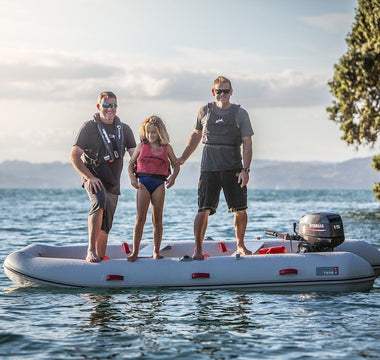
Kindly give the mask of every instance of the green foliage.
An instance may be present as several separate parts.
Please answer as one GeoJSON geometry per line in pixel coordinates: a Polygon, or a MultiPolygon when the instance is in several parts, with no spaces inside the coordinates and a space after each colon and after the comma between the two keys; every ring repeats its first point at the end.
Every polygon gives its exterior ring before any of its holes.
{"type": "MultiPolygon", "coordinates": [[[[349,144],[355,146],[364,145],[375,146],[378,139],[380,128],[380,0],[358,0],[359,6],[356,12],[355,20],[351,30],[346,39],[348,47],[347,52],[340,58],[339,63],[334,66],[334,77],[328,84],[334,99],[331,106],[327,108],[329,119],[339,124],[343,134],[341,138],[349,144]]],[[[376,156],[372,164],[376,170],[380,171],[380,157],[376,156]]],[[[375,184],[374,189],[376,196],[380,201],[380,184],[375,184]]]]}
{"type": "Polygon", "coordinates": [[[380,201],[380,183],[375,183],[372,190],[374,192],[376,199],[380,201]]]}
{"type": "Polygon", "coordinates": [[[380,171],[380,155],[376,155],[378,156],[374,156],[372,160],[372,164],[371,164],[374,169],[378,171],[380,171]]]}

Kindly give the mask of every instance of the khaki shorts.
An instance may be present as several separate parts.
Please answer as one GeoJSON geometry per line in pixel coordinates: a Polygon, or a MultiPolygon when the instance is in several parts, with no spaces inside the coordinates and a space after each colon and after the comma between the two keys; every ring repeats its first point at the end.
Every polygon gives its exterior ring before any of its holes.
{"type": "Polygon", "coordinates": [[[198,187],[198,212],[206,210],[210,210],[210,215],[214,214],[218,206],[220,194],[220,190],[223,189],[223,191],[229,212],[241,211],[247,209],[247,188],[245,185],[242,189],[237,181],[240,173],[239,169],[235,170],[214,172],[201,172],[198,187]]]}
{"type": "Polygon", "coordinates": [[[102,186],[102,189],[95,194],[89,190],[89,185],[88,181],[84,181],[83,186],[87,192],[91,202],[91,209],[89,215],[93,214],[100,209],[103,209],[103,219],[101,229],[108,234],[112,227],[113,219],[116,209],[118,201],[118,195],[113,194],[109,192],[102,186]]]}

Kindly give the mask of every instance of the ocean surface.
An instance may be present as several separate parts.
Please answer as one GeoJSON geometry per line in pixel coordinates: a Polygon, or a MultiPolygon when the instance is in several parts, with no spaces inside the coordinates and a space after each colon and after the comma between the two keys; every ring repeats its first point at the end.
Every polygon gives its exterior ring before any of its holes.
{"type": "MultiPolygon", "coordinates": [[[[380,281],[378,278],[370,292],[337,293],[269,293],[244,290],[151,290],[63,289],[44,287],[19,288],[9,280],[1,268],[0,276],[0,358],[5,359],[362,359],[380,359],[380,281]]],[[[89,202],[83,190],[21,190],[0,190],[0,259],[2,264],[8,254],[33,242],[59,245],[87,243],[87,217],[89,202]]],[[[249,200],[247,238],[263,237],[264,230],[291,232],[293,222],[298,222],[302,215],[316,211],[338,212],[343,218],[346,237],[366,240],[380,249],[380,206],[371,191],[275,191],[249,190],[249,200]]],[[[197,190],[185,190],[169,189],[167,193],[164,216],[164,240],[187,239],[192,242],[193,220],[196,213],[197,190]]],[[[123,190],[108,243],[119,243],[131,240],[135,214],[135,191],[123,190]]],[[[222,195],[217,214],[210,217],[207,235],[217,240],[234,239],[233,215],[227,213],[222,195]]],[[[144,241],[152,241],[152,227],[149,216],[144,235],[144,241]]]]}

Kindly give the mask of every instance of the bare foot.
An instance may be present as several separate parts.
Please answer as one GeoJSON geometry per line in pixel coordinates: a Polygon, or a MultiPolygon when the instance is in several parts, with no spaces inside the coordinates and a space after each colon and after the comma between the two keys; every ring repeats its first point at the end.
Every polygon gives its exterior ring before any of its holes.
{"type": "Polygon", "coordinates": [[[102,261],[100,257],[95,253],[91,250],[88,250],[87,254],[86,261],[90,263],[95,263],[100,262],[102,261]]]}
{"type": "Polygon", "coordinates": [[[242,246],[238,246],[237,249],[237,253],[241,255],[252,255],[252,251],[248,250],[244,245],[242,246]]]}
{"type": "Polygon", "coordinates": [[[194,253],[192,257],[194,260],[200,260],[200,261],[204,260],[204,255],[196,253],[194,253]]]}
{"type": "Polygon", "coordinates": [[[164,257],[164,256],[157,254],[154,253],[152,257],[154,259],[163,259],[164,257]]]}
{"type": "Polygon", "coordinates": [[[133,262],[137,260],[138,256],[138,254],[131,254],[131,255],[127,257],[127,260],[131,262],[133,262]]]}

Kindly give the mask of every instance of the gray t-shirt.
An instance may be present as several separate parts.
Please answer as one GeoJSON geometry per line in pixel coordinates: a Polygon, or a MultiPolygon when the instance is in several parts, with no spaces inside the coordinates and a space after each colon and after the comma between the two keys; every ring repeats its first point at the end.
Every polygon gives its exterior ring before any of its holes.
{"type": "MultiPolygon", "coordinates": [[[[208,171],[240,170],[242,166],[241,147],[224,145],[209,145],[205,144],[203,150],[201,164],[201,172],[208,171]]],[[[251,136],[254,134],[247,111],[240,107],[235,117],[236,124],[240,131],[241,137],[251,136]]],[[[198,113],[195,129],[202,131],[204,134],[208,114],[208,105],[206,105],[201,107],[198,113]]],[[[233,106],[226,110],[223,110],[217,107],[213,102],[212,111],[216,113],[218,117],[229,116],[227,115],[233,110],[233,106]]]]}
{"type": "MultiPolygon", "coordinates": [[[[105,152],[103,142],[95,121],[91,120],[84,123],[80,129],[75,140],[74,145],[78,146],[87,154],[89,158],[98,159],[98,155],[105,152]]],[[[108,192],[118,195],[120,194],[120,179],[123,167],[123,158],[119,158],[111,162],[104,162],[95,170],[85,159],[85,164],[92,174],[100,178],[108,192]]],[[[123,136],[123,157],[126,150],[136,147],[135,139],[131,128],[126,124],[122,122],[123,136]]],[[[114,125],[109,125],[103,124],[104,127],[111,141],[115,138],[116,132],[114,125]]]]}

